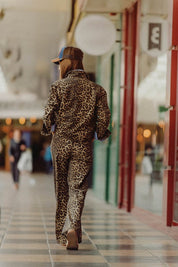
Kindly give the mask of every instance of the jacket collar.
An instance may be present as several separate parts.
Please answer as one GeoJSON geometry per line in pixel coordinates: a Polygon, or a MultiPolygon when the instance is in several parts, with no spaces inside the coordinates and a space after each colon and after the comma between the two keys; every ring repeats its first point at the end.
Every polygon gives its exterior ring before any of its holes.
{"type": "Polygon", "coordinates": [[[84,70],[80,69],[74,69],[76,70],[72,70],[68,72],[67,72],[64,78],[72,78],[76,77],[83,78],[88,78],[87,75],[84,70]]]}

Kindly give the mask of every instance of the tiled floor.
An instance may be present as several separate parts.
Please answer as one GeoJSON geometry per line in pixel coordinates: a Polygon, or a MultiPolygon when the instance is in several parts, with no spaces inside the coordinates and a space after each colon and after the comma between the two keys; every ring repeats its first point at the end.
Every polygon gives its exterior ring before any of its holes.
{"type": "Polygon", "coordinates": [[[24,174],[21,178],[21,185],[19,191],[15,191],[9,174],[0,172],[0,197],[1,213],[0,236],[0,267],[35,267],[62,266],[103,267],[107,266],[118,267],[136,267],[156,267],[163,266],[178,267],[178,242],[172,239],[168,236],[138,221],[132,216],[111,206],[107,205],[93,197],[92,192],[89,192],[86,200],[86,204],[82,220],[83,224],[83,242],[79,247],[79,251],[69,251],[57,244],[55,240],[54,227],[55,201],[53,186],[53,178],[43,175],[34,175],[31,177],[24,174]]]}
{"type": "Polygon", "coordinates": [[[137,174],[136,176],[135,183],[135,204],[136,206],[149,211],[158,215],[161,215],[162,213],[162,208],[163,190],[163,186],[162,181],[153,179],[153,183],[151,187],[150,184],[150,176],[148,175],[137,174]]]}

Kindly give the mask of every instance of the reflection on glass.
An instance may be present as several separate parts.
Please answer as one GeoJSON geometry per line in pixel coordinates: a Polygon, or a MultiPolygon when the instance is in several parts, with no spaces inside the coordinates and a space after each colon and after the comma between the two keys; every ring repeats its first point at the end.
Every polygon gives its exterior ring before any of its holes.
{"type": "Polygon", "coordinates": [[[137,117],[137,135],[136,174],[135,186],[136,190],[135,195],[135,206],[142,208],[161,215],[162,211],[163,171],[164,137],[164,117],[166,109],[165,107],[166,91],[167,56],[163,55],[157,58],[149,65],[142,69],[144,63],[149,62],[150,58],[143,53],[140,57],[140,78],[138,90],[137,117]],[[145,73],[145,68],[147,68],[147,73],[145,73]],[[144,60],[146,56],[148,60],[144,60]]]}

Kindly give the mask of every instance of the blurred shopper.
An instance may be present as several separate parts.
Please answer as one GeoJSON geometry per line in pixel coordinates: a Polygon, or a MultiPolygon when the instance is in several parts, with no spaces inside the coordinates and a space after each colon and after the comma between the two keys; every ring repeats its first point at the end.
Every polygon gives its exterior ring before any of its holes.
{"type": "Polygon", "coordinates": [[[152,186],[153,182],[153,169],[154,159],[153,146],[152,148],[151,144],[148,144],[147,146],[146,144],[144,156],[142,162],[142,173],[150,176],[150,186],[152,186]]]}
{"type": "Polygon", "coordinates": [[[42,155],[43,153],[43,157],[45,164],[45,168],[46,174],[50,174],[51,173],[53,169],[52,164],[52,158],[50,144],[47,142],[46,141],[43,145],[44,148],[42,152],[43,152],[42,155]]]}
{"type": "Polygon", "coordinates": [[[56,213],[56,238],[58,243],[66,245],[67,249],[78,249],[78,243],[82,241],[81,218],[86,193],[88,188],[87,181],[87,176],[92,166],[92,143],[94,138],[95,131],[99,140],[104,140],[111,134],[108,129],[110,118],[110,111],[108,107],[106,91],[100,86],[88,80],[86,73],[84,72],[82,63],[83,53],[80,49],[72,47],[63,47],[57,58],[51,61],[60,66],[60,79],[52,84],[47,104],[45,109],[44,122],[42,132],[43,135],[50,135],[52,129],[53,133],[51,146],[53,162],[55,182],[55,188],[57,204],[56,213]]]}
{"type": "Polygon", "coordinates": [[[3,143],[0,139],[0,167],[3,166],[4,166],[4,148],[3,143]]]}
{"type": "Polygon", "coordinates": [[[22,152],[26,150],[26,145],[24,140],[22,140],[22,134],[20,130],[19,129],[15,129],[13,133],[13,137],[11,140],[10,144],[10,148],[9,152],[10,156],[11,169],[13,181],[15,185],[15,188],[18,189],[19,187],[19,177],[20,173],[17,167],[18,162],[20,158],[22,152]]]}

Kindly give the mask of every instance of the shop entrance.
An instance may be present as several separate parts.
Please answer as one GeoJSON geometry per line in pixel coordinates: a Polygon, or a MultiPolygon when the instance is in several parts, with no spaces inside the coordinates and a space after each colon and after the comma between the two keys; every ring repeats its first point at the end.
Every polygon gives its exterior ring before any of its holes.
{"type": "Polygon", "coordinates": [[[145,57],[147,57],[148,61],[150,56],[143,52],[140,47],[139,68],[139,79],[137,99],[137,117],[136,158],[135,196],[135,206],[152,212],[162,216],[163,181],[163,174],[164,168],[163,160],[165,148],[164,147],[165,120],[166,104],[166,88],[167,80],[166,82],[167,70],[167,55],[164,54],[157,58],[153,59],[149,69],[145,64],[145,57]],[[144,70],[142,73],[143,65],[148,71],[146,77],[144,70]]]}

